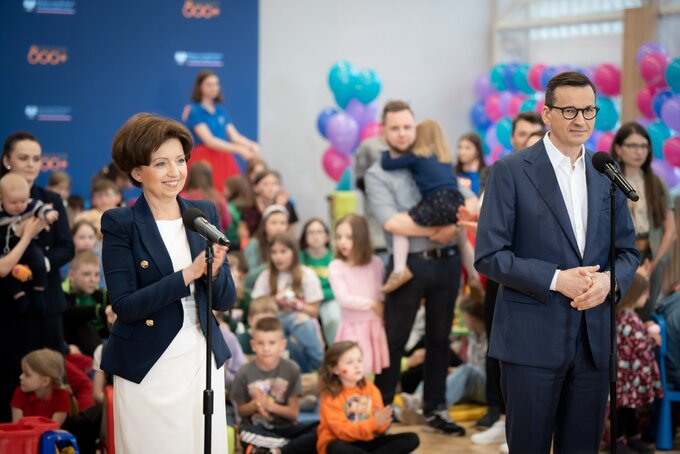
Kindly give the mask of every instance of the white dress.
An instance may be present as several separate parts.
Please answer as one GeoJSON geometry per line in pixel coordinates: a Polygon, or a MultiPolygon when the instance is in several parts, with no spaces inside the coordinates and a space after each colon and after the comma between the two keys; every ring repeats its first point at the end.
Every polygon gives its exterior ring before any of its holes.
{"type": "MultiPolygon", "coordinates": [[[[114,412],[115,446],[117,454],[160,453],[202,453],[204,449],[204,420],[202,398],[205,387],[205,369],[206,341],[199,324],[193,293],[194,289],[192,283],[190,296],[182,299],[184,314],[183,325],[171,343],[139,385],[118,376],[114,376],[114,412]]],[[[224,372],[215,368],[214,355],[212,355],[212,388],[214,392],[212,427],[212,454],[228,453],[227,440],[224,382],[224,372]]],[[[193,263],[182,219],[167,221],[155,221],[172,261],[174,271],[178,271],[193,263]]]]}

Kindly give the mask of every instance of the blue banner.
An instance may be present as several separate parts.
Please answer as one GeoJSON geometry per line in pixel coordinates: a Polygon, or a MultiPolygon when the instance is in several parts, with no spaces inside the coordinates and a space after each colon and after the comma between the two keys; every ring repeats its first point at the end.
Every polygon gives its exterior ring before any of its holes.
{"type": "Polygon", "coordinates": [[[8,0],[0,3],[0,69],[0,136],[2,140],[14,131],[26,130],[37,136],[43,147],[43,171],[37,184],[44,185],[48,174],[56,170],[66,170],[73,178],[72,192],[89,200],[91,177],[110,160],[110,147],[113,136],[126,119],[137,112],[146,111],[180,119],[184,106],[188,104],[196,73],[205,69],[213,70],[220,77],[225,107],[229,111],[238,130],[247,137],[257,139],[258,69],[258,0],[118,0],[105,2],[84,0],[8,0]]]}

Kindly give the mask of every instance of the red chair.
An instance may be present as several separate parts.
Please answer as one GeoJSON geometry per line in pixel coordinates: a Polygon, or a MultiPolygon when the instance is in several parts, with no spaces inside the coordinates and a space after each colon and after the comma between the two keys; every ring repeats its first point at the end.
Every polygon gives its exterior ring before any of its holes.
{"type": "Polygon", "coordinates": [[[113,390],[113,386],[108,384],[105,388],[105,403],[104,407],[106,426],[106,430],[105,445],[102,447],[107,454],[115,454],[114,431],[114,413],[113,390]]]}

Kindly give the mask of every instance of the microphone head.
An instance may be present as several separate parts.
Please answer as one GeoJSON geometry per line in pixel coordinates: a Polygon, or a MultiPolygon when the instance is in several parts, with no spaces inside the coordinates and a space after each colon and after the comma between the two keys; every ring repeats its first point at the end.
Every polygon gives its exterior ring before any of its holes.
{"type": "Polygon", "coordinates": [[[186,228],[192,231],[197,231],[194,223],[197,218],[201,217],[205,217],[205,213],[201,210],[194,207],[190,207],[183,213],[182,217],[185,228],[186,228]]]}
{"type": "Polygon", "coordinates": [[[610,154],[606,152],[601,151],[594,154],[592,159],[592,163],[595,169],[599,172],[604,172],[606,164],[610,164],[614,165],[614,161],[610,154]]]}

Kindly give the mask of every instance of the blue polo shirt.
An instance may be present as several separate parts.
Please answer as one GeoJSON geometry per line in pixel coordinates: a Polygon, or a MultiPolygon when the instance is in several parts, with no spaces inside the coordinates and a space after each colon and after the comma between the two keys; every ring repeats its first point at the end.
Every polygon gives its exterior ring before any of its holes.
{"type": "MultiPolygon", "coordinates": [[[[211,114],[199,103],[192,103],[190,112],[187,120],[186,125],[191,131],[195,145],[203,144],[200,139],[195,133],[194,128],[201,123],[206,124],[214,137],[222,139],[226,141],[230,141],[226,132],[226,127],[233,121],[225,108],[219,104],[215,104],[215,111],[211,114]]],[[[245,161],[240,155],[232,154],[242,171],[245,171],[245,161]]]]}

